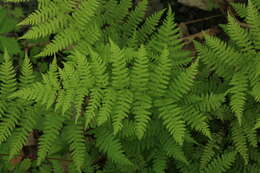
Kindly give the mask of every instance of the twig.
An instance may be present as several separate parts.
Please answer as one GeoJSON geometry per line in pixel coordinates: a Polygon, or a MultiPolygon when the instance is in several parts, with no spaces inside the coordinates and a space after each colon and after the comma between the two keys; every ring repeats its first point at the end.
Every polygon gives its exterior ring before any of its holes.
{"type": "Polygon", "coordinates": [[[209,20],[213,18],[221,17],[225,16],[222,14],[218,14],[220,15],[216,15],[208,17],[197,19],[185,22],[182,22],[183,24],[188,25],[189,24],[196,23],[204,21],[209,20]]]}

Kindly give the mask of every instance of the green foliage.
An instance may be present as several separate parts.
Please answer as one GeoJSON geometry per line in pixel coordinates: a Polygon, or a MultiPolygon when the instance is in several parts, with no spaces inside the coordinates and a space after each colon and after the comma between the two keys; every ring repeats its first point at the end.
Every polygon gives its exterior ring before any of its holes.
{"type": "MultiPolygon", "coordinates": [[[[124,173],[147,172],[207,173],[258,172],[260,166],[259,135],[257,131],[260,127],[259,106],[260,94],[260,74],[259,55],[260,45],[258,4],[254,1],[249,1],[248,5],[241,5],[241,9],[246,7],[245,20],[250,27],[245,29],[229,14],[226,30],[231,41],[225,42],[218,38],[205,35],[205,44],[195,42],[199,57],[190,57],[190,52],[184,50],[178,27],[174,20],[174,15],[171,9],[163,10],[145,18],[148,1],[144,0],[134,6],[130,0],[111,0],[107,1],[97,0],[38,0],[38,9],[22,21],[20,25],[33,25],[20,39],[32,39],[45,38],[50,40],[38,56],[44,56],[52,61],[49,65],[49,69],[38,78],[31,59],[26,55],[22,63],[16,64],[8,54],[6,49],[0,67],[0,151],[9,155],[0,159],[0,172],[75,172],[98,173],[120,172],[124,173]],[[28,149],[36,155],[26,154],[28,149]]],[[[19,0],[12,0],[12,2],[26,2],[19,0]]]]}

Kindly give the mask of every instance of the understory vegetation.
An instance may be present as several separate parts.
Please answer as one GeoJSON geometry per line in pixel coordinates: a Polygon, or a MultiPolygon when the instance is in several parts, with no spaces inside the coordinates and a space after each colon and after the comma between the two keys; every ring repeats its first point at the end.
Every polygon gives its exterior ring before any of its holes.
{"type": "Polygon", "coordinates": [[[4,0],[5,4],[0,10],[0,172],[23,173],[145,173],[260,173],[260,23],[260,0],[250,0],[246,3],[232,3],[233,13],[226,12],[227,23],[220,25],[222,32],[221,38],[202,31],[203,40],[194,39],[190,42],[194,48],[189,50],[183,41],[182,32],[175,18],[175,13],[170,5],[163,9],[148,14],[149,0],[144,0],[134,3],[130,0],[37,0],[36,9],[25,13],[16,3],[28,4],[33,2],[26,0],[4,0]]]}

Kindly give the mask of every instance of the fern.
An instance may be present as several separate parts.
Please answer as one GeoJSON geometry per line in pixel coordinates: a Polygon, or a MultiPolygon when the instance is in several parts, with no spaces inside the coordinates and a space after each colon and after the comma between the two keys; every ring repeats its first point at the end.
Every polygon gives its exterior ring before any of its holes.
{"type": "Polygon", "coordinates": [[[231,88],[230,91],[230,93],[234,94],[231,97],[231,108],[234,113],[235,113],[238,120],[241,125],[241,120],[243,111],[243,107],[245,103],[246,98],[245,97],[246,94],[244,93],[247,89],[247,81],[246,76],[242,73],[238,73],[240,74],[234,75],[234,76],[231,82],[231,83],[234,87],[231,88]]]}
{"type": "Polygon", "coordinates": [[[38,75],[37,60],[25,56],[23,63],[13,61],[5,51],[0,71],[0,146],[1,154],[9,153],[9,158],[1,157],[0,172],[92,172],[119,172],[126,173],[139,172],[143,173],[160,172],[192,173],[257,172],[259,165],[258,133],[259,123],[259,28],[258,1],[252,0],[239,6],[244,21],[249,27],[241,27],[237,19],[229,15],[227,24],[224,28],[230,41],[226,42],[216,37],[205,35],[205,43],[194,42],[199,56],[190,57],[188,52],[184,50],[178,26],[174,21],[174,15],[171,9],[160,11],[150,16],[146,13],[151,2],[146,0],[140,1],[135,5],[129,0],[38,0],[36,10],[19,24],[32,26],[20,39],[49,39],[43,50],[39,50],[38,56],[48,56],[47,60],[54,59],[46,73],[38,75]],[[35,158],[26,152],[28,148],[34,152],[38,150],[35,158]],[[29,137],[33,137],[34,145],[29,147],[29,137]],[[15,71],[20,68],[20,73],[15,71]]]}
{"type": "Polygon", "coordinates": [[[101,151],[106,153],[110,159],[115,162],[121,164],[128,164],[126,165],[132,164],[124,154],[122,149],[122,145],[120,144],[119,140],[115,139],[115,137],[111,133],[99,131],[98,133],[97,131],[98,137],[96,144],[98,148],[100,148],[101,151]],[[99,134],[100,133],[102,134],[99,134]]]}
{"type": "Polygon", "coordinates": [[[230,168],[232,164],[235,160],[236,153],[234,152],[228,152],[223,154],[219,157],[215,158],[203,172],[204,173],[211,173],[209,172],[216,173],[220,173],[224,172],[230,168]]]}
{"type": "Polygon", "coordinates": [[[85,155],[86,149],[85,144],[84,137],[82,133],[82,126],[73,124],[69,126],[68,125],[67,134],[67,139],[70,145],[70,148],[72,156],[73,161],[78,171],[80,171],[85,161],[85,155]]]}
{"type": "Polygon", "coordinates": [[[39,148],[37,162],[38,165],[44,160],[51,148],[53,142],[55,141],[59,134],[59,131],[62,127],[62,123],[64,122],[64,117],[60,115],[59,116],[54,114],[50,112],[51,113],[48,113],[46,117],[44,130],[44,134],[39,140],[39,148]]]}
{"type": "Polygon", "coordinates": [[[248,154],[248,150],[246,141],[246,137],[241,128],[242,127],[240,127],[236,124],[234,124],[232,128],[232,138],[234,142],[234,144],[237,150],[241,155],[243,158],[245,162],[246,165],[248,162],[249,157],[248,154]]]}
{"type": "Polygon", "coordinates": [[[171,134],[175,140],[178,144],[182,144],[184,140],[185,130],[185,124],[182,118],[181,113],[181,109],[177,106],[173,104],[174,105],[168,105],[160,109],[160,113],[159,117],[162,118],[163,122],[167,129],[171,134]]]}

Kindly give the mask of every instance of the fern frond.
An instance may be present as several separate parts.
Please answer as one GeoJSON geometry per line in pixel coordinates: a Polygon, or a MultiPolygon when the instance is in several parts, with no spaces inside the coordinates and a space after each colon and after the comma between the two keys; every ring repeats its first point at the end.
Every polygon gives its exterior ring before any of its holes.
{"type": "Polygon", "coordinates": [[[58,173],[63,173],[64,171],[63,165],[62,165],[61,161],[56,160],[52,160],[50,161],[51,163],[53,168],[53,172],[58,173]]]}
{"type": "Polygon", "coordinates": [[[165,153],[161,152],[157,152],[154,157],[156,157],[153,160],[153,172],[158,173],[165,173],[165,171],[167,167],[167,155],[166,157],[165,153]]]}
{"type": "Polygon", "coordinates": [[[126,34],[126,37],[132,36],[134,31],[136,30],[139,23],[143,20],[145,13],[147,9],[148,1],[146,0],[142,0],[144,1],[139,2],[134,10],[130,13],[128,18],[126,22],[127,23],[124,27],[124,29],[123,29],[126,34]]]}
{"type": "Polygon", "coordinates": [[[129,79],[128,69],[126,66],[125,58],[124,57],[124,53],[116,44],[111,41],[110,40],[112,56],[111,62],[112,60],[112,86],[116,89],[122,89],[128,85],[129,79]]]}
{"type": "Polygon", "coordinates": [[[126,118],[127,118],[130,111],[131,106],[133,102],[133,93],[129,90],[125,90],[127,89],[120,91],[118,91],[117,95],[117,99],[115,107],[113,112],[112,119],[112,123],[114,130],[114,134],[116,134],[121,130],[123,126],[122,121],[126,118]]]}
{"type": "Polygon", "coordinates": [[[80,5],[79,3],[78,9],[72,14],[72,18],[73,18],[75,23],[78,28],[81,29],[85,28],[86,26],[90,20],[93,15],[94,17],[94,15],[98,8],[100,3],[99,0],[83,0],[83,3],[82,1],[80,5]]]}
{"type": "Polygon", "coordinates": [[[45,158],[50,150],[52,145],[58,136],[60,132],[59,132],[63,125],[63,123],[65,119],[65,117],[59,114],[56,114],[52,112],[47,112],[47,115],[44,122],[44,126],[43,135],[40,137],[39,142],[39,147],[37,161],[38,166],[45,158]]]}
{"type": "Polygon", "coordinates": [[[218,94],[208,93],[206,94],[202,94],[200,97],[201,101],[199,101],[199,102],[196,106],[200,111],[204,112],[208,112],[213,111],[218,109],[225,100],[225,94],[218,94]]]}
{"type": "Polygon", "coordinates": [[[250,32],[249,30],[252,40],[254,41],[255,47],[258,51],[260,48],[260,26],[259,22],[260,18],[259,11],[258,11],[260,8],[260,3],[258,4],[259,6],[257,10],[257,6],[254,5],[257,3],[253,3],[252,0],[249,0],[248,3],[247,11],[247,15],[246,20],[247,22],[250,26],[250,32]]]}
{"type": "Polygon", "coordinates": [[[69,27],[64,30],[63,31],[58,33],[55,37],[50,44],[47,45],[41,53],[37,55],[38,57],[43,56],[49,56],[53,55],[57,52],[66,48],[80,40],[80,32],[75,32],[76,28],[73,26],[74,27],[69,27]]]}
{"type": "Polygon", "coordinates": [[[120,142],[113,134],[109,132],[104,130],[101,130],[96,133],[97,139],[96,141],[96,145],[100,150],[101,151],[107,154],[108,158],[112,160],[114,162],[118,164],[128,165],[132,165],[132,164],[125,155],[123,151],[123,148],[120,142]]]}
{"type": "Polygon", "coordinates": [[[135,128],[136,132],[136,136],[140,139],[144,136],[145,131],[148,124],[151,119],[150,117],[151,113],[150,108],[151,110],[152,104],[152,99],[150,96],[143,93],[136,93],[135,95],[134,93],[135,99],[133,105],[133,113],[135,116],[136,123],[135,128]]]}
{"type": "MultiPolygon", "coordinates": [[[[108,23],[113,24],[115,24],[113,25],[117,24],[117,23],[122,21],[128,14],[129,8],[131,8],[132,2],[131,0],[122,0],[117,6],[117,7],[112,10],[115,10],[111,12],[109,16],[110,22],[108,23]]],[[[110,9],[111,11],[111,7],[107,7],[110,9]]]]}
{"type": "Polygon", "coordinates": [[[36,39],[45,37],[50,35],[50,34],[58,32],[61,29],[59,28],[63,28],[68,24],[69,20],[68,16],[64,15],[61,15],[50,21],[44,22],[46,23],[41,23],[35,26],[34,26],[27,32],[19,39],[36,39]]]}
{"type": "Polygon", "coordinates": [[[163,22],[163,23],[158,32],[149,44],[149,47],[158,52],[161,52],[162,48],[163,50],[166,45],[169,49],[171,54],[172,52],[176,53],[176,51],[181,49],[182,48],[182,44],[179,38],[181,37],[180,32],[179,34],[179,29],[176,23],[174,23],[174,16],[172,12],[171,8],[169,8],[166,19],[163,22]]]}
{"type": "Polygon", "coordinates": [[[96,121],[97,121],[98,126],[102,125],[104,123],[109,119],[113,109],[113,107],[116,102],[116,91],[110,88],[109,88],[104,91],[104,97],[102,101],[102,106],[99,111],[97,117],[96,121]]]}
{"type": "Polygon", "coordinates": [[[232,88],[229,89],[229,92],[232,94],[231,99],[231,103],[230,103],[232,111],[234,112],[239,122],[239,124],[241,124],[241,120],[244,108],[244,107],[246,100],[246,93],[248,84],[248,80],[246,75],[242,73],[237,73],[235,74],[234,74],[232,79],[230,83],[232,86],[233,84],[232,88]]]}
{"type": "Polygon", "coordinates": [[[236,149],[241,155],[243,158],[245,162],[245,164],[247,164],[249,159],[248,152],[247,144],[246,141],[246,137],[241,127],[236,123],[234,123],[231,129],[232,139],[234,142],[234,146],[235,144],[236,149]]]}
{"type": "Polygon", "coordinates": [[[211,134],[208,123],[207,122],[207,117],[195,109],[191,106],[187,106],[183,108],[183,117],[184,119],[191,127],[200,132],[211,139],[211,134]]]}
{"type": "Polygon", "coordinates": [[[218,67],[216,68],[221,68],[221,65],[225,65],[230,68],[231,66],[231,68],[237,64],[238,64],[241,62],[241,58],[242,58],[238,51],[233,48],[223,41],[218,38],[206,35],[205,34],[205,38],[207,46],[214,52],[215,56],[217,56],[218,67]]]}
{"type": "MultiPolygon", "coordinates": [[[[222,52],[217,54],[215,49],[213,48],[210,49],[209,46],[203,45],[200,43],[196,41],[194,41],[194,44],[197,50],[199,55],[199,59],[201,59],[203,63],[205,63],[207,66],[211,71],[215,71],[216,74],[227,79],[231,78],[230,77],[229,73],[230,75],[232,73],[234,68],[233,65],[239,61],[239,56],[235,56],[231,55],[222,59],[223,55],[223,52],[227,51],[226,50],[226,46],[224,43],[224,47],[222,42],[218,43],[213,43],[213,45],[217,45],[225,48],[224,49],[223,51],[221,47],[218,51],[222,52]],[[235,61],[233,64],[233,60],[235,61]]],[[[209,37],[205,36],[206,39],[209,37]]],[[[220,42],[218,41],[212,41],[215,42],[220,42]]],[[[231,52],[229,51],[228,51],[229,53],[231,52]]]]}
{"type": "Polygon", "coordinates": [[[194,79],[198,71],[197,69],[198,67],[198,61],[197,61],[191,65],[186,71],[180,73],[173,81],[170,86],[170,89],[171,97],[176,101],[180,100],[185,94],[187,94],[193,85],[194,81],[194,79]]]}
{"type": "Polygon", "coordinates": [[[189,163],[186,157],[183,149],[182,146],[178,145],[172,138],[168,138],[164,144],[163,145],[163,150],[165,151],[166,155],[175,159],[187,165],[189,164],[189,163]]]}
{"type": "Polygon", "coordinates": [[[223,173],[225,172],[231,167],[235,160],[236,152],[225,152],[227,153],[223,153],[220,157],[218,157],[211,161],[209,165],[203,172],[204,173],[223,173]]]}
{"type": "Polygon", "coordinates": [[[238,14],[240,17],[245,18],[247,15],[247,8],[246,4],[242,3],[234,3],[232,2],[231,4],[232,6],[238,14]]]}
{"type": "Polygon", "coordinates": [[[18,91],[13,93],[10,97],[12,98],[19,97],[28,100],[32,100],[44,105],[45,103],[48,109],[55,101],[56,97],[56,92],[58,91],[59,87],[57,68],[56,60],[54,59],[53,63],[50,66],[50,68],[47,74],[43,75],[43,81],[34,83],[30,86],[19,90],[18,91]]]}
{"type": "Polygon", "coordinates": [[[33,83],[35,79],[34,73],[33,72],[32,65],[27,55],[26,55],[23,62],[21,69],[21,75],[19,79],[20,83],[20,87],[23,88],[27,87],[32,84],[33,84],[33,83]]]}
{"type": "Polygon", "coordinates": [[[216,153],[217,152],[213,149],[217,149],[219,148],[215,141],[216,140],[209,140],[208,142],[203,149],[203,152],[201,156],[200,165],[200,169],[202,169],[202,170],[206,168],[208,164],[212,160],[216,153]]]}
{"type": "Polygon", "coordinates": [[[169,57],[169,51],[166,47],[161,53],[161,54],[158,60],[158,63],[154,65],[153,69],[150,76],[151,77],[151,81],[149,85],[150,87],[150,89],[153,95],[157,96],[161,96],[165,93],[166,89],[168,86],[170,78],[171,68],[172,68],[171,61],[169,57]]]}
{"type": "Polygon", "coordinates": [[[253,49],[253,45],[251,40],[249,34],[248,30],[241,28],[237,21],[229,14],[228,17],[228,22],[227,29],[228,33],[232,40],[234,40],[236,45],[238,45],[242,53],[243,52],[251,52],[253,49]]]}
{"type": "Polygon", "coordinates": [[[53,18],[59,13],[62,8],[60,8],[60,6],[51,1],[49,1],[49,3],[43,8],[37,10],[33,12],[17,25],[28,25],[28,24],[32,25],[36,25],[42,23],[47,22],[48,19],[53,18]]]}
{"type": "Polygon", "coordinates": [[[36,124],[37,116],[36,112],[33,111],[33,110],[29,110],[23,113],[26,116],[24,116],[20,126],[13,135],[10,146],[10,150],[9,159],[10,159],[14,156],[19,153],[23,146],[27,143],[28,139],[29,133],[31,133],[36,124]]]}
{"type": "Polygon", "coordinates": [[[140,92],[148,89],[148,86],[147,86],[149,79],[149,65],[148,67],[149,61],[147,57],[147,53],[146,50],[144,46],[140,46],[142,47],[138,50],[137,56],[135,59],[135,60],[131,73],[131,84],[134,90],[136,91],[140,91],[140,92]]]}
{"type": "Polygon", "coordinates": [[[142,44],[146,42],[150,35],[156,30],[156,26],[157,26],[161,17],[165,10],[160,10],[162,11],[156,12],[150,16],[145,20],[145,22],[139,30],[138,30],[136,38],[139,39],[137,40],[138,44],[142,44]]]}
{"type": "Polygon", "coordinates": [[[79,173],[84,163],[85,159],[86,148],[85,143],[83,132],[83,129],[81,124],[72,124],[68,126],[67,127],[67,136],[66,136],[68,143],[69,141],[70,149],[73,161],[79,173]]]}
{"type": "Polygon", "coordinates": [[[14,93],[17,89],[17,84],[15,71],[13,67],[11,59],[7,51],[8,50],[5,50],[4,55],[4,61],[0,66],[0,89],[1,97],[8,97],[9,95],[14,93]]]}
{"type": "Polygon", "coordinates": [[[0,144],[1,144],[6,141],[8,137],[12,134],[12,132],[15,128],[16,124],[18,124],[18,123],[21,118],[19,111],[16,107],[12,106],[9,105],[9,109],[14,109],[10,111],[9,110],[6,114],[5,112],[5,117],[1,118],[3,120],[0,123],[0,144]]]}
{"type": "Polygon", "coordinates": [[[170,133],[178,144],[182,145],[183,141],[184,141],[185,129],[185,123],[181,116],[182,110],[176,105],[172,104],[172,105],[165,106],[159,109],[160,111],[159,117],[163,120],[163,123],[166,128],[170,133]]]}
{"type": "Polygon", "coordinates": [[[101,106],[101,102],[103,97],[103,93],[101,89],[95,88],[91,90],[91,92],[90,97],[88,102],[89,102],[86,108],[86,111],[84,116],[85,118],[85,128],[87,128],[91,122],[96,116],[98,108],[101,106]]]}
{"type": "MultiPolygon", "coordinates": [[[[72,101],[73,101],[75,96],[74,91],[77,87],[78,85],[79,79],[77,75],[75,67],[72,64],[66,63],[65,62],[64,67],[62,70],[60,68],[59,72],[63,87],[63,89],[59,91],[55,107],[55,110],[61,109],[63,114],[70,109],[72,105],[72,101]]],[[[78,109],[77,111],[79,111],[78,109]]]]}
{"type": "Polygon", "coordinates": [[[92,51],[90,51],[91,57],[92,59],[91,66],[93,73],[93,74],[95,77],[95,83],[97,87],[104,88],[108,86],[109,82],[109,78],[106,67],[106,63],[104,61],[96,52],[92,51]]]}

